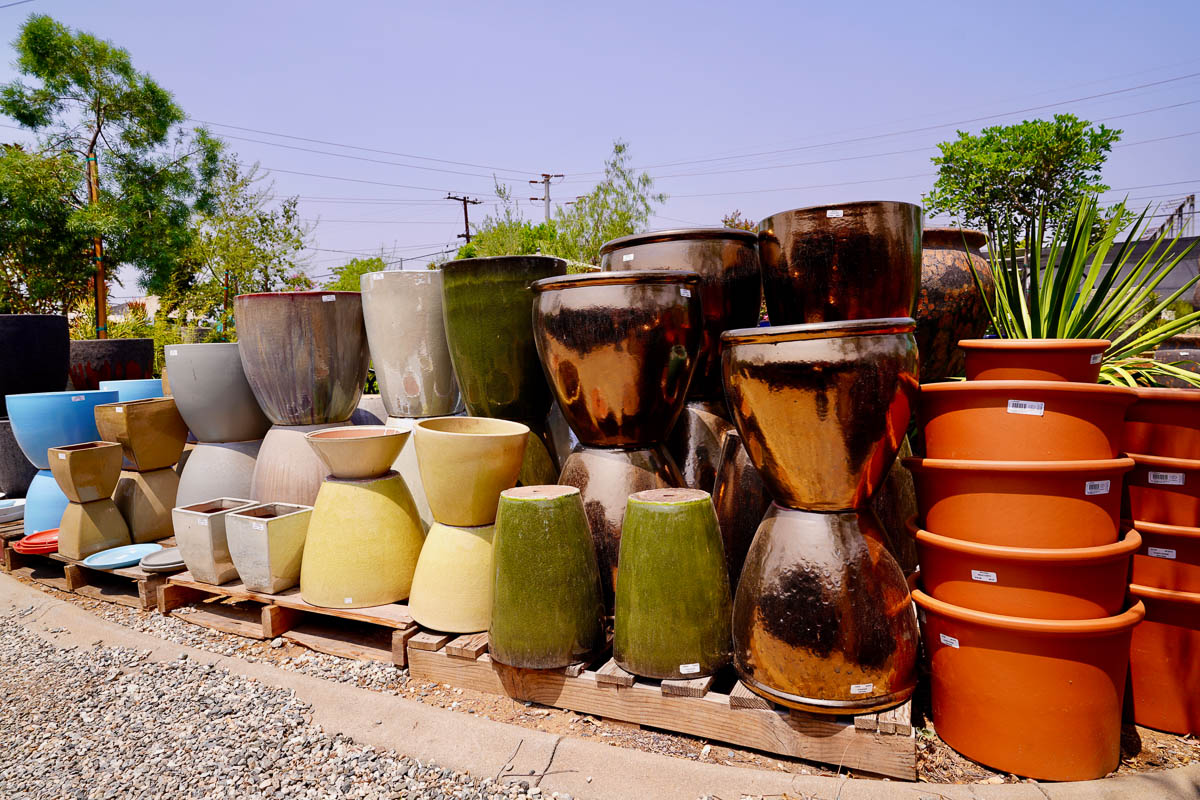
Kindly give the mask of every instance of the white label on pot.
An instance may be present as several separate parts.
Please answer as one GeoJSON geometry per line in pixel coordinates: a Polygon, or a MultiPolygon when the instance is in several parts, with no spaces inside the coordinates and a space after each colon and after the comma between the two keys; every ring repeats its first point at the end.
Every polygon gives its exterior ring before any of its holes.
{"type": "Polygon", "coordinates": [[[176,356],[178,355],[178,351],[174,349],[173,349],[168,352],[168,355],[172,356],[176,356]]]}
{"type": "Polygon", "coordinates": [[[82,401],[86,398],[82,395],[77,395],[79,396],[72,396],[71,398],[71,402],[77,402],[82,401]]]}
{"type": "Polygon", "coordinates": [[[336,300],[336,295],[322,295],[322,302],[332,302],[336,300]]]}
{"type": "Polygon", "coordinates": [[[998,582],[996,572],[979,570],[971,570],[971,576],[973,580],[981,582],[994,583],[998,582]]]}
{"type": "Polygon", "coordinates": [[[856,684],[850,686],[850,694],[870,694],[873,690],[873,683],[869,683],[865,684],[856,684]]]}
{"type": "Polygon", "coordinates": [[[385,277],[383,273],[374,273],[371,277],[372,281],[376,281],[381,280],[385,277]]]}
{"type": "Polygon", "coordinates": [[[947,635],[942,632],[939,636],[941,643],[952,648],[959,648],[960,644],[958,639],[947,635]]]}
{"type": "Polygon", "coordinates": [[[120,406],[116,407],[115,406],[114,412],[117,413],[124,413],[124,408],[120,406]]]}
{"type": "Polygon", "coordinates": [[[622,262],[629,262],[635,260],[635,254],[631,253],[622,255],[622,262]]]}
{"type": "Polygon", "coordinates": [[[686,297],[691,297],[691,291],[686,288],[681,288],[680,291],[681,296],[686,297]]]}
{"type": "Polygon", "coordinates": [[[202,517],[197,520],[197,524],[202,527],[208,527],[210,521],[206,518],[202,517]]]}
{"type": "Polygon", "coordinates": [[[1148,481],[1150,484],[1183,486],[1185,482],[1185,473],[1150,471],[1148,474],[1148,481]]]}
{"type": "Polygon", "coordinates": [[[842,218],[844,213],[843,210],[838,209],[836,210],[827,210],[826,215],[827,218],[842,218]]]}
{"type": "Polygon", "coordinates": [[[697,674],[700,670],[700,665],[697,663],[692,663],[688,664],[681,664],[678,671],[682,674],[697,674]]]}
{"type": "Polygon", "coordinates": [[[344,603],[345,605],[349,605],[353,603],[353,598],[351,597],[345,597],[344,599],[344,603]]]}
{"type": "Polygon", "coordinates": [[[251,527],[255,530],[265,530],[265,523],[261,522],[254,522],[251,527]]]}
{"type": "Polygon", "coordinates": [[[1096,481],[1088,481],[1085,485],[1085,496],[1108,494],[1111,488],[1111,480],[1098,480],[1096,481]]]}
{"type": "Polygon", "coordinates": [[[58,453],[57,455],[59,460],[66,460],[66,454],[64,453],[58,453]]]}
{"type": "Polygon", "coordinates": [[[1090,358],[1090,364],[1098,364],[1102,362],[1103,358],[1103,353],[1095,353],[1090,358]]]}
{"type": "Polygon", "coordinates": [[[1007,404],[1007,412],[1011,414],[1018,414],[1038,416],[1044,416],[1045,403],[1041,402],[1014,400],[1009,400],[1007,404]]]}
{"type": "Polygon", "coordinates": [[[1175,549],[1154,547],[1149,547],[1147,552],[1150,557],[1161,558],[1175,560],[1177,555],[1175,549]]]}

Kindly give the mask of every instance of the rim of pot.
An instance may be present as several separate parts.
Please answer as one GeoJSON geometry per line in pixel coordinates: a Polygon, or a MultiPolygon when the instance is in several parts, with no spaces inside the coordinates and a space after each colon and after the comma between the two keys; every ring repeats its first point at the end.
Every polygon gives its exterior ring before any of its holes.
{"type": "Polygon", "coordinates": [[[1175,403],[1200,403],[1200,389],[1195,389],[1160,387],[1135,387],[1139,401],[1159,401],[1175,403]]]}
{"type": "Polygon", "coordinates": [[[948,237],[965,242],[968,248],[981,249],[987,242],[987,234],[979,229],[969,229],[946,226],[923,227],[922,238],[924,242],[926,235],[935,238],[943,238],[948,237]]]}
{"type": "Polygon", "coordinates": [[[758,230],[763,231],[768,229],[770,223],[774,218],[786,215],[811,215],[828,210],[839,210],[872,207],[894,207],[900,209],[912,209],[921,210],[921,206],[906,201],[884,200],[865,200],[840,203],[832,203],[788,209],[773,213],[762,218],[759,223],[758,230]]]}
{"type": "Polygon", "coordinates": [[[11,402],[11,398],[36,397],[47,397],[58,396],[65,397],[81,395],[117,394],[117,390],[111,390],[97,389],[95,390],[70,390],[43,392],[23,393],[11,394],[5,395],[6,401],[11,402]]]}
{"type": "Polygon", "coordinates": [[[1192,527],[1172,525],[1164,523],[1151,522],[1138,520],[1131,520],[1123,518],[1120,524],[1131,526],[1144,533],[1164,535],[1185,538],[1193,538],[1200,539],[1200,527],[1192,527]]]}
{"type": "Polygon", "coordinates": [[[290,297],[323,296],[331,295],[340,296],[360,296],[361,292],[357,291],[335,290],[306,290],[302,291],[274,292],[263,292],[247,293],[236,295],[234,299],[238,299],[256,297],[290,297]]]}
{"type": "Polygon", "coordinates": [[[1131,583],[1128,588],[1129,594],[1137,598],[1175,602],[1179,602],[1196,606],[1200,612],[1200,593],[1163,589],[1131,583]]]}
{"type": "Polygon", "coordinates": [[[959,339],[958,346],[965,350],[1049,350],[1086,351],[1099,349],[1106,350],[1111,344],[1110,340],[1102,339],[1064,339],[1042,338],[1018,339],[986,339],[959,339]]]}
{"type": "Polygon", "coordinates": [[[534,254],[526,255],[510,255],[456,259],[442,264],[441,269],[446,271],[457,266],[455,265],[508,262],[519,260],[532,260],[542,262],[554,262],[561,265],[561,269],[565,269],[568,262],[564,259],[554,256],[534,254]]]}
{"type": "Polygon", "coordinates": [[[1107,470],[1119,470],[1123,473],[1132,469],[1136,463],[1129,456],[1109,459],[1044,461],[1008,461],[907,457],[901,460],[904,467],[912,471],[929,470],[975,472],[1027,472],[1031,473],[1092,472],[1107,470]]]}
{"type": "Polygon", "coordinates": [[[856,336],[914,333],[916,325],[915,321],[910,317],[836,321],[726,330],[721,335],[721,343],[732,345],[781,342],[814,339],[826,339],[856,336]]]}
{"type": "Polygon", "coordinates": [[[412,431],[395,428],[391,428],[384,425],[358,425],[327,428],[306,433],[305,437],[310,440],[327,441],[361,441],[365,439],[380,439],[392,436],[404,436],[412,431]]]}
{"type": "Polygon", "coordinates": [[[529,434],[531,430],[528,425],[514,421],[491,417],[461,416],[443,416],[421,419],[416,421],[413,426],[414,432],[418,429],[431,433],[449,436],[475,437],[482,436],[506,436],[520,434],[529,434]],[[445,430],[430,426],[436,423],[457,420],[481,420],[499,425],[502,430],[482,431],[461,431],[445,430]]]}
{"type": "Polygon", "coordinates": [[[1166,467],[1184,471],[1195,471],[1200,470],[1200,460],[1186,459],[1134,453],[1125,453],[1138,465],[1166,467]]]}
{"type": "Polygon", "coordinates": [[[921,393],[1007,394],[1014,392],[1035,392],[1047,394],[1078,393],[1127,399],[1131,403],[1137,399],[1132,388],[1079,382],[1022,380],[986,380],[984,381],[962,381],[921,384],[921,393]]]}
{"type": "Polygon", "coordinates": [[[364,273],[360,276],[360,279],[369,278],[373,276],[394,276],[412,280],[418,278],[428,278],[435,274],[440,276],[443,271],[439,268],[429,269],[420,269],[406,270],[402,269],[394,270],[381,270],[364,273]]]}
{"type": "Polygon", "coordinates": [[[747,243],[756,243],[758,239],[756,231],[722,227],[694,227],[657,230],[623,236],[610,240],[602,245],[598,253],[602,256],[630,246],[681,240],[741,240],[747,243]]]}
{"type": "Polygon", "coordinates": [[[530,286],[535,293],[576,288],[587,288],[612,285],[635,285],[678,284],[693,287],[699,287],[701,278],[698,273],[688,270],[639,270],[604,272],[555,276],[534,281],[530,286]]]}
{"type": "Polygon", "coordinates": [[[1066,563],[1085,562],[1101,563],[1126,557],[1137,551],[1143,544],[1140,534],[1134,528],[1126,528],[1123,537],[1111,544],[1076,548],[1033,548],[983,544],[956,539],[927,531],[918,527],[915,520],[911,519],[905,524],[909,534],[919,541],[950,551],[963,554],[1014,561],[1066,563]]]}
{"type": "Polygon", "coordinates": [[[960,622],[964,622],[998,630],[1049,636],[1099,636],[1122,632],[1141,622],[1145,615],[1145,606],[1139,599],[1121,613],[1109,617],[1075,620],[1036,619],[995,614],[968,609],[938,600],[916,588],[911,593],[914,601],[922,608],[960,622]]]}

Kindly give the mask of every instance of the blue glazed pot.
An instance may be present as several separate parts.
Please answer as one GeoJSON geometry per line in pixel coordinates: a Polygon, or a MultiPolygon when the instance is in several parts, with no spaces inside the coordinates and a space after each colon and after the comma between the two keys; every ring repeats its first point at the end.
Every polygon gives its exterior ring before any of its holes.
{"type": "Polygon", "coordinates": [[[94,406],[118,401],[118,391],[89,390],[7,395],[6,399],[14,436],[25,455],[40,470],[49,470],[47,448],[99,440],[99,435],[95,421],[94,406]]]}
{"type": "Polygon", "coordinates": [[[26,535],[43,530],[58,528],[68,504],[68,499],[59,486],[49,470],[40,470],[36,474],[27,492],[23,531],[26,535]]]}
{"type": "Polygon", "coordinates": [[[118,392],[118,401],[127,402],[145,399],[164,397],[165,393],[161,379],[137,379],[135,380],[120,380],[100,381],[98,388],[102,391],[108,390],[118,392]]]}

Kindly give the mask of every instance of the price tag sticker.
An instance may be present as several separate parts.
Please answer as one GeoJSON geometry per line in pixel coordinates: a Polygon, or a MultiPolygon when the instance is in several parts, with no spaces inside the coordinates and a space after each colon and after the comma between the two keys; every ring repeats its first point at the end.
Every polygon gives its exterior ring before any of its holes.
{"type": "Polygon", "coordinates": [[[114,413],[116,413],[120,414],[124,413],[124,408],[120,406],[114,408],[114,413]]]}
{"type": "Polygon", "coordinates": [[[1103,358],[1103,353],[1095,353],[1090,358],[1090,363],[1094,365],[1102,362],[1103,358]]]}
{"type": "Polygon", "coordinates": [[[631,253],[622,255],[622,262],[629,262],[635,260],[635,254],[631,253]]]}
{"type": "Polygon", "coordinates": [[[372,281],[376,281],[381,280],[385,277],[383,273],[373,273],[371,276],[372,281]]]}
{"type": "Polygon", "coordinates": [[[198,519],[197,524],[202,527],[209,527],[209,519],[202,517],[198,519]]]}
{"type": "Polygon", "coordinates": [[[1085,485],[1085,495],[1091,496],[1094,495],[1101,495],[1110,493],[1111,487],[1111,480],[1100,480],[1098,481],[1088,481],[1085,485]]]}
{"type": "Polygon", "coordinates": [[[997,582],[997,577],[996,572],[979,570],[971,570],[971,574],[972,580],[980,582],[995,583],[997,582]]]}
{"type": "Polygon", "coordinates": [[[265,523],[261,522],[252,522],[252,529],[261,531],[265,529],[265,523]]]}
{"type": "Polygon", "coordinates": [[[700,669],[700,665],[697,663],[691,663],[689,664],[681,664],[679,667],[679,672],[686,675],[699,673],[700,669]]]}
{"type": "Polygon", "coordinates": [[[66,454],[61,452],[57,454],[59,460],[66,460],[66,454]]]}
{"type": "Polygon", "coordinates": [[[331,295],[322,295],[322,302],[334,302],[336,299],[336,295],[329,294],[331,295]]]}
{"type": "Polygon", "coordinates": [[[82,401],[86,398],[82,395],[78,395],[76,396],[72,396],[71,398],[71,402],[77,402],[82,401]]]}
{"type": "Polygon", "coordinates": [[[1007,413],[1036,416],[1044,416],[1045,403],[1041,402],[1014,400],[1010,399],[1007,404],[1007,413]]]}
{"type": "Polygon", "coordinates": [[[691,291],[686,288],[681,288],[680,291],[681,296],[686,297],[691,297],[691,291]]]}
{"type": "Polygon", "coordinates": [[[1168,559],[1173,560],[1177,558],[1177,553],[1175,549],[1154,547],[1149,547],[1147,552],[1149,556],[1156,558],[1168,559]]]}
{"type": "Polygon", "coordinates": [[[353,602],[353,598],[351,597],[345,597],[343,601],[345,605],[351,605],[353,602]]]}
{"type": "Polygon", "coordinates": [[[850,692],[852,695],[865,694],[870,694],[873,690],[873,683],[867,683],[865,684],[855,684],[850,686],[850,692]]]}
{"type": "Polygon", "coordinates": [[[178,351],[176,349],[172,349],[168,351],[168,355],[172,356],[176,356],[178,355],[178,351]]]}
{"type": "Polygon", "coordinates": [[[956,649],[960,647],[959,639],[943,634],[939,634],[939,638],[942,644],[956,649]]]}
{"type": "Polygon", "coordinates": [[[844,214],[843,210],[837,209],[830,209],[832,210],[827,210],[826,215],[827,218],[842,218],[844,214]]]}
{"type": "Polygon", "coordinates": [[[1148,474],[1148,483],[1156,485],[1166,485],[1183,486],[1185,483],[1185,473],[1150,471],[1148,474]]]}

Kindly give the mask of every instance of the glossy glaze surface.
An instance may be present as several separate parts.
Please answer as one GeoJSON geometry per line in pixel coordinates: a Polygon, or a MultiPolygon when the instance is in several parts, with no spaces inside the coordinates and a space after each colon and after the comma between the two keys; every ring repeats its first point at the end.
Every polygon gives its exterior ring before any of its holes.
{"type": "Polygon", "coordinates": [[[988,239],[981,231],[939,227],[925,227],[922,236],[921,279],[916,315],[918,348],[921,355],[921,370],[924,381],[931,382],[962,375],[964,366],[964,355],[957,345],[961,339],[977,339],[984,334],[990,321],[985,300],[990,303],[994,297],[994,284],[987,260],[980,251],[988,239]]]}
{"type": "Polygon", "coordinates": [[[712,497],[721,530],[731,589],[736,590],[745,559],[757,528],[772,502],[768,489],[749,457],[736,430],[731,428],[724,436],[713,488],[712,497]]]}
{"type": "Polygon", "coordinates": [[[130,529],[125,519],[112,499],[106,498],[83,504],[70,502],[64,509],[59,527],[58,552],[62,556],[78,560],[109,549],[131,544],[130,529]]]}
{"type": "Polygon", "coordinates": [[[1125,451],[1175,458],[1200,459],[1200,389],[1136,388],[1137,400],[1127,411],[1122,446],[1125,451]]]}
{"type": "Polygon", "coordinates": [[[113,495],[113,499],[128,524],[133,543],[153,542],[173,535],[172,512],[177,503],[179,476],[172,467],[146,472],[123,471],[113,495]]]}
{"type": "Polygon", "coordinates": [[[308,426],[272,426],[263,440],[256,459],[251,484],[250,497],[258,502],[284,503],[313,506],[322,482],[328,474],[328,468],[314,452],[304,436],[315,430],[349,425],[343,422],[308,426]]]}
{"type": "Polygon", "coordinates": [[[419,420],[415,423],[413,435],[416,455],[425,492],[434,519],[442,524],[463,527],[490,525],[495,521],[500,493],[516,485],[530,436],[528,426],[512,421],[479,417],[444,417],[419,420]]]}
{"type": "Polygon", "coordinates": [[[487,631],[491,614],[493,567],[493,541],[495,526],[490,524],[476,527],[455,527],[435,522],[425,539],[412,580],[412,588],[408,603],[410,615],[423,627],[438,631],[463,634],[487,631]]]}
{"type": "Polygon", "coordinates": [[[1130,596],[1146,604],[1146,618],[1134,628],[1130,650],[1130,697],[1133,718],[1140,725],[1180,734],[1200,735],[1200,660],[1194,656],[1200,649],[1200,593],[1162,590],[1135,584],[1129,586],[1130,596]]]}
{"type": "Polygon", "coordinates": [[[27,491],[23,522],[23,531],[26,536],[40,531],[59,528],[63,514],[69,502],[66,496],[58,485],[50,470],[38,470],[31,481],[27,491]]]}
{"type": "Polygon", "coordinates": [[[709,492],[714,492],[723,439],[728,432],[736,430],[722,401],[689,400],[685,405],[667,440],[667,447],[682,472],[685,486],[709,492]]]}
{"type": "Polygon", "coordinates": [[[411,433],[381,425],[364,425],[360,426],[337,427],[306,433],[306,440],[328,468],[332,477],[346,479],[357,479],[377,477],[389,471],[411,433]]]}
{"type": "Polygon", "coordinates": [[[297,585],[299,581],[305,540],[312,511],[312,507],[286,504],[259,504],[230,513],[225,520],[227,542],[231,558],[241,580],[247,590],[268,593],[278,593],[297,585]]]}
{"type": "Polygon", "coordinates": [[[1095,384],[1102,368],[1102,356],[1111,344],[1107,339],[962,339],[958,346],[965,352],[965,374],[968,381],[992,380],[1062,381],[1095,384]]]}
{"type": "Polygon", "coordinates": [[[216,497],[197,504],[176,507],[172,511],[172,520],[176,542],[184,563],[194,579],[200,582],[219,585],[238,578],[238,573],[231,556],[227,538],[226,521],[230,513],[253,506],[254,502],[245,498],[227,497],[216,497]]]}
{"type": "Polygon", "coordinates": [[[250,497],[254,472],[258,454],[263,443],[262,439],[245,442],[204,442],[185,452],[186,460],[180,474],[180,481],[177,493],[177,505],[190,505],[215,497],[250,497]]]}
{"type": "Polygon", "coordinates": [[[153,377],[154,363],[154,341],[150,338],[124,339],[71,339],[69,375],[71,387],[80,390],[97,390],[100,381],[117,380],[134,380],[153,377]]]}
{"type": "Polygon", "coordinates": [[[119,443],[123,449],[126,469],[149,471],[172,467],[180,460],[188,435],[188,428],[178,412],[173,398],[161,397],[134,401],[102,404],[95,408],[96,424],[102,440],[119,443]]]}
{"type": "Polygon", "coordinates": [[[164,397],[169,393],[165,390],[163,379],[153,378],[130,380],[107,380],[99,382],[99,389],[117,391],[119,400],[123,402],[146,399],[164,397]]]}
{"type": "Polygon", "coordinates": [[[84,503],[111,497],[121,473],[122,459],[122,449],[118,443],[97,441],[49,449],[50,470],[59,486],[71,502],[84,503]]]}
{"type": "Polygon", "coordinates": [[[25,496],[32,480],[38,468],[25,457],[13,434],[11,419],[0,417],[0,491],[10,498],[25,496]]]}

